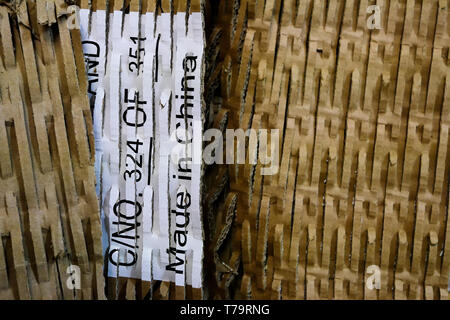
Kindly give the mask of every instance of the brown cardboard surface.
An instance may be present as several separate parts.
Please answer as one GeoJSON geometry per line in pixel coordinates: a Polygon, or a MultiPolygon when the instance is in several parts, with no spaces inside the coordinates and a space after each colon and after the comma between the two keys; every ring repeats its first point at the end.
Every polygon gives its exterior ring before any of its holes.
{"type": "MultiPolygon", "coordinates": [[[[198,299],[206,297],[219,299],[447,299],[450,257],[449,186],[450,67],[448,58],[449,46],[450,0],[415,1],[411,0],[306,0],[190,1],[191,11],[208,10],[205,17],[208,38],[204,77],[207,126],[224,132],[226,128],[280,129],[280,156],[276,175],[261,175],[262,164],[211,165],[205,168],[203,194],[206,287],[201,290],[158,281],[148,282],[124,278],[106,280],[107,296],[112,299],[198,299]],[[379,5],[381,12],[381,30],[369,30],[367,25],[369,5],[379,5]],[[380,270],[380,289],[372,290],[366,285],[374,270],[380,270]]],[[[91,119],[79,32],[67,28],[66,4],[62,1],[15,1],[0,7],[0,179],[0,299],[104,299],[103,263],[98,202],[95,194],[94,151],[91,119]],[[80,290],[71,290],[66,286],[68,265],[78,265],[82,273],[80,290]]],[[[185,1],[84,1],[81,8],[155,12],[186,11],[185,1]]],[[[246,149],[246,159],[254,158],[256,150],[246,149]]]]}
{"type": "Polygon", "coordinates": [[[69,30],[67,22],[67,5],[62,1],[16,1],[10,6],[0,6],[1,19],[0,58],[0,141],[1,146],[0,163],[1,172],[0,195],[0,299],[104,299],[103,263],[99,209],[94,186],[92,121],[86,93],[86,79],[84,73],[76,69],[76,58],[82,56],[78,30],[69,30]],[[77,283],[80,278],[80,287],[67,285],[72,280],[77,283]],[[80,272],[67,269],[73,265],[80,272]]]}
{"type": "Polygon", "coordinates": [[[449,128],[449,16],[450,1],[340,1],[336,0],[324,1],[263,1],[244,0],[239,1],[213,1],[212,26],[209,51],[215,50],[213,76],[209,79],[211,87],[220,81],[216,116],[220,119],[227,115],[228,128],[280,128],[280,159],[277,175],[260,175],[261,165],[230,165],[227,170],[209,169],[211,191],[206,194],[205,212],[209,212],[210,246],[206,256],[215,256],[216,263],[209,277],[209,287],[214,288],[215,298],[272,299],[447,299],[449,271],[449,128]],[[370,30],[366,23],[372,13],[365,12],[371,4],[381,8],[381,30],[370,30]],[[371,274],[371,268],[380,268],[380,290],[371,290],[365,285],[371,274]],[[224,218],[229,210],[235,210],[234,220],[227,239],[223,242],[224,218]],[[229,185],[216,182],[229,179],[229,185]]]}

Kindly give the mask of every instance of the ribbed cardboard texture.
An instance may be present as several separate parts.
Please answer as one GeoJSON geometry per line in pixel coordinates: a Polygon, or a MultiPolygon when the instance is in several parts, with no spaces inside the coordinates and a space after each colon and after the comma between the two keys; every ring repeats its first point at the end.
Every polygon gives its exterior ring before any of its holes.
{"type": "MultiPolygon", "coordinates": [[[[274,175],[261,175],[262,164],[252,165],[249,160],[261,153],[272,154],[275,145],[246,150],[246,165],[204,165],[201,190],[204,258],[202,265],[205,278],[201,289],[178,285],[170,281],[144,281],[127,277],[108,277],[105,286],[102,249],[99,204],[104,208],[103,198],[95,194],[94,150],[103,150],[94,141],[89,101],[96,117],[93,74],[100,70],[87,68],[87,83],[84,63],[89,62],[88,51],[83,52],[80,32],[67,26],[67,5],[61,1],[11,2],[0,6],[0,146],[0,234],[0,299],[103,299],[105,290],[110,299],[203,299],[448,299],[450,251],[449,186],[450,66],[449,62],[450,0],[345,0],[275,0],[205,1],[205,61],[203,77],[205,129],[279,129],[279,160],[274,175]],[[81,289],[70,290],[74,273],[70,266],[81,267],[81,289]],[[369,29],[378,9],[380,26],[369,29]]],[[[174,13],[187,11],[187,1],[145,1],[81,1],[83,9],[130,12],[174,13]]],[[[204,10],[199,1],[191,1],[190,11],[204,10]]]]}
{"type": "Polygon", "coordinates": [[[216,127],[228,122],[228,128],[278,128],[280,157],[278,173],[270,176],[260,174],[261,165],[236,165],[211,171],[210,184],[213,189],[205,195],[205,212],[209,212],[210,246],[205,254],[214,268],[208,283],[216,298],[271,299],[447,299],[450,255],[449,220],[449,162],[450,86],[449,43],[450,1],[366,1],[291,1],[243,1],[214,1],[215,28],[211,34],[210,46],[216,46],[215,71],[206,86],[219,85],[216,127]],[[377,5],[380,12],[380,29],[369,29],[368,24],[375,14],[370,5],[377,5]],[[379,276],[379,289],[370,288],[366,283],[379,276]]]}
{"type": "Polygon", "coordinates": [[[63,1],[15,1],[1,4],[0,73],[0,166],[1,170],[0,193],[0,299],[103,299],[104,295],[103,261],[101,243],[101,231],[98,202],[95,193],[94,150],[91,113],[86,93],[87,85],[84,69],[79,30],[69,28],[67,6],[63,1]]]}

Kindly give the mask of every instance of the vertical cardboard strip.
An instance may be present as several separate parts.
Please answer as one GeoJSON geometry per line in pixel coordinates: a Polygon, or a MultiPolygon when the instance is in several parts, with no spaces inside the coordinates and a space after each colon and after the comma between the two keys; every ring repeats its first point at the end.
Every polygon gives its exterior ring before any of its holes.
{"type": "Polygon", "coordinates": [[[102,299],[104,286],[102,270],[100,217],[94,189],[94,168],[92,158],[92,124],[87,96],[84,70],[77,68],[82,60],[79,31],[69,7],[64,2],[30,1],[19,1],[16,6],[0,6],[0,50],[2,54],[0,58],[0,139],[6,152],[1,152],[0,220],[7,222],[0,225],[0,232],[8,245],[1,257],[0,268],[7,267],[9,279],[0,286],[0,299],[102,299]]]}

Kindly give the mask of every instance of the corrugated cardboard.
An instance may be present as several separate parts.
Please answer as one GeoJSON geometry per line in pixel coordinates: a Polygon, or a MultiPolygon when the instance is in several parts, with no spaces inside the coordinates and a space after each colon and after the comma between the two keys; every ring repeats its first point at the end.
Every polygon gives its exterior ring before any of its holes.
{"type": "Polygon", "coordinates": [[[67,6],[63,1],[14,1],[0,5],[1,20],[0,58],[0,164],[1,172],[0,195],[0,299],[104,299],[103,260],[101,246],[101,232],[98,203],[95,192],[94,161],[94,146],[91,115],[86,92],[87,84],[83,68],[78,68],[83,62],[79,30],[69,28],[67,6]]]}

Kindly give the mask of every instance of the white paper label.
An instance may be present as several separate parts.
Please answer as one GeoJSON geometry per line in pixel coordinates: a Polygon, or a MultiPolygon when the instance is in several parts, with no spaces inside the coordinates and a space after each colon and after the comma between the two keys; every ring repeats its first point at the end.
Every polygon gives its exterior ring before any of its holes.
{"type": "Polygon", "coordinates": [[[108,276],[136,278],[147,281],[156,280],[171,281],[181,286],[187,284],[199,289],[202,284],[203,237],[202,233],[200,184],[201,180],[202,138],[202,78],[204,39],[201,13],[193,13],[189,15],[187,31],[185,13],[163,13],[155,17],[153,13],[139,14],[135,12],[124,14],[119,10],[109,14],[109,32],[106,40],[106,11],[80,10],[82,39],[89,84],[89,93],[94,109],[94,131],[96,142],[96,171],[103,224],[105,253],[108,259],[108,276]]]}

